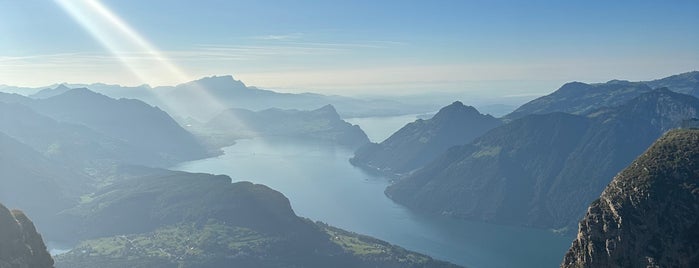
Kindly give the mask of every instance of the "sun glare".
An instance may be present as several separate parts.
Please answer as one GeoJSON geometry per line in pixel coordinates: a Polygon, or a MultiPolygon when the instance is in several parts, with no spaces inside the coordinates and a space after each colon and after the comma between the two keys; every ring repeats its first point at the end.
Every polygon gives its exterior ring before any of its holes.
{"type": "MultiPolygon", "coordinates": [[[[83,27],[111,53],[135,76],[143,83],[151,83],[155,80],[161,81],[165,80],[171,83],[183,83],[194,79],[175,64],[170,59],[106,6],[97,0],[55,0],[65,11],[83,27]]],[[[184,107],[183,102],[189,101],[167,98],[156,90],[150,90],[165,107],[162,107],[177,116],[185,116],[187,112],[181,111],[184,107]]],[[[192,82],[191,86],[196,87],[197,97],[206,101],[210,106],[201,108],[216,111],[221,111],[228,108],[198,84],[192,82]]]]}

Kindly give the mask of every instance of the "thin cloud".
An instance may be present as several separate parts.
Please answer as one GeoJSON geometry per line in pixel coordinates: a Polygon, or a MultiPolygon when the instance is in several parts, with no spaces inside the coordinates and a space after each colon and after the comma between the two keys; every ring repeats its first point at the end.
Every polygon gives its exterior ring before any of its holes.
{"type": "Polygon", "coordinates": [[[281,41],[297,40],[303,37],[303,34],[299,33],[293,33],[289,34],[274,34],[250,37],[250,39],[260,40],[281,41]]]}

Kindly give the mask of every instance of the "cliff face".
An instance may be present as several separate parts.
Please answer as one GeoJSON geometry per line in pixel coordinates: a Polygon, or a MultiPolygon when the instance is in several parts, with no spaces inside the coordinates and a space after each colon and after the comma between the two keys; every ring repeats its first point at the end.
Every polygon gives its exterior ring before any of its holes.
{"type": "Polygon", "coordinates": [[[53,267],[54,262],[47,250],[40,234],[38,234],[33,223],[29,220],[23,212],[16,210],[10,211],[0,203],[0,268],[36,268],[53,267]]]}
{"type": "Polygon", "coordinates": [[[657,141],[643,154],[614,178],[599,198],[590,205],[586,215],[580,223],[578,235],[565,257],[561,267],[699,267],[699,130],[675,130],[667,133],[657,141]]]}

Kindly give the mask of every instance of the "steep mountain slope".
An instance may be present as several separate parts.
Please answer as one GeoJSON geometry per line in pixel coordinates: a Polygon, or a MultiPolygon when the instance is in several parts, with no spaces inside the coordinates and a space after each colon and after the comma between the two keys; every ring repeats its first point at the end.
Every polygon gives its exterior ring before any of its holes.
{"type": "Polygon", "coordinates": [[[12,207],[21,207],[35,217],[38,222],[47,223],[60,211],[71,207],[77,204],[79,196],[91,190],[91,180],[84,175],[73,172],[45,158],[40,153],[0,132],[0,168],[2,176],[0,180],[0,201],[12,207]]]}
{"type": "Polygon", "coordinates": [[[63,217],[55,223],[65,228],[64,241],[85,240],[70,252],[57,258],[58,267],[90,267],[97,263],[102,267],[170,267],[174,265],[185,267],[216,267],[236,265],[250,267],[451,267],[452,265],[435,261],[426,256],[410,252],[377,240],[350,233],[325,225],[313,223],[295,215],[288,200],[280,193],[263,186],[245,182],[231,183],[230,177],[167,171],[153,172],[137,170],[131,173],[147,174],[118,181],[92,195],[87,202],[63,213],[63,217]]]}
{"type": "Polygon", "coordinates": [[[602,190],[612,176],[628,164],[664,132],[671,128],[679,126],[685,119],[697,117],[699,110],[699,100],[690,96],[659,89],[640,96],[619,107],[599,110],[586,117],[563,114],[531,115],[492,130],[468,145],[453,148],[424,168],[388,187],[385,193],[395,201],[417,209],[459,217],[519,225],[527,225],[546,228],[560,228],[574,224],[584,212],[585,208],[602,190]]]}
{"type": "Polygon", "coordinates": [[[139,100],[125,99],[116,100],[84,88],[69,90],[62,94],[33,102],[29,106],[40,113],[47,115],[59,121],[84,125],[107,136],[121,140],[130,145],[156,154],[164,161],[172,163],[204,157],[206,155],[206,151],[193,136],[174,121],[168,114],[157,108],[146,104],[139,100]]]}
{"type": "Polygon", "coordinates": [[[476,109],[470,106],[466,106],[457,101],[443,108],[433,117],[427,120],[418,119],[417,121],[408,124],[379,144],[372,143],[364,146],[356,151],[355,156],[349,161],[353,164],[372,171],[388,175],[404,174],[421,167],[452,146],[465,144],[489,130],[500,125],[500,121],[489,115],[480,114],[476,109]]]}
{"type": "Polygon", "coordinates": [[[22,211],[16,210],[10,211],[4,205],[0,204],[0,267],[5,268],[49,268],[53,267],[54,262],[47,250],[41,236],[37,231],[33,224],[22,211]]]}
{"type": "Polygon", "coordinates": [[[578,235],[560,267],[699,267],[699,185],[699,130],[675,130],[667,133],[656,142],[644,153],[613,179],[599,198],[592,203],[580,224],[578,235]]]}
{"type": "Polygon", "coordinates": [[[150,151],[130,145],[124,141],[106,136],[82,125],[59,122],[51,118],[37,113],[26,106],[18,104],[7,104],[0,101],[0,131],[17,140],[29,146],[46,157],[52,160],[82,171],[116,163],[126,163],[150,165],[162,165],[164,161],[160,156],[150,151]]]}
{"type": "Polygon", "coordinates": [[[257,112],[241,109],[229,109],[215,117],[205,125],[206,130],[216,136],[227,137],[231,140],[242,137],[271,137],[299,139],[332,143],[347,146],[351,148],[356,148],[369,142],[368,137],[358,126],[350,124],[341,119],[335,108],[331,105],[327,105],[318,109],[309,111],[270,109],[257,112]]]}

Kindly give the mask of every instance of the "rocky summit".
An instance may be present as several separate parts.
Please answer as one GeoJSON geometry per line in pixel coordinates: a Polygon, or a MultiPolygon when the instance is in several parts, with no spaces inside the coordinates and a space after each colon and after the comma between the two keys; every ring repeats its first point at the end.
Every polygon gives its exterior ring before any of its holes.
{"type": "Polygon", "coordinates": [[[47,250],[41,236],[37,231],[32,221],[28,219],[22,211],[16,210],[11,211],[0,203],[0,268],[44,268],[53,267],[54,262],[47,250]]]}
{"type": "Polygon", "coordinates": [[[670,131],[663,136],[629,166],[615,177],[599,198],[592,203],[579,225],[579,232],[563,261],[561,267],[699,267],[699,130],[695,129],[670,131]]]}

